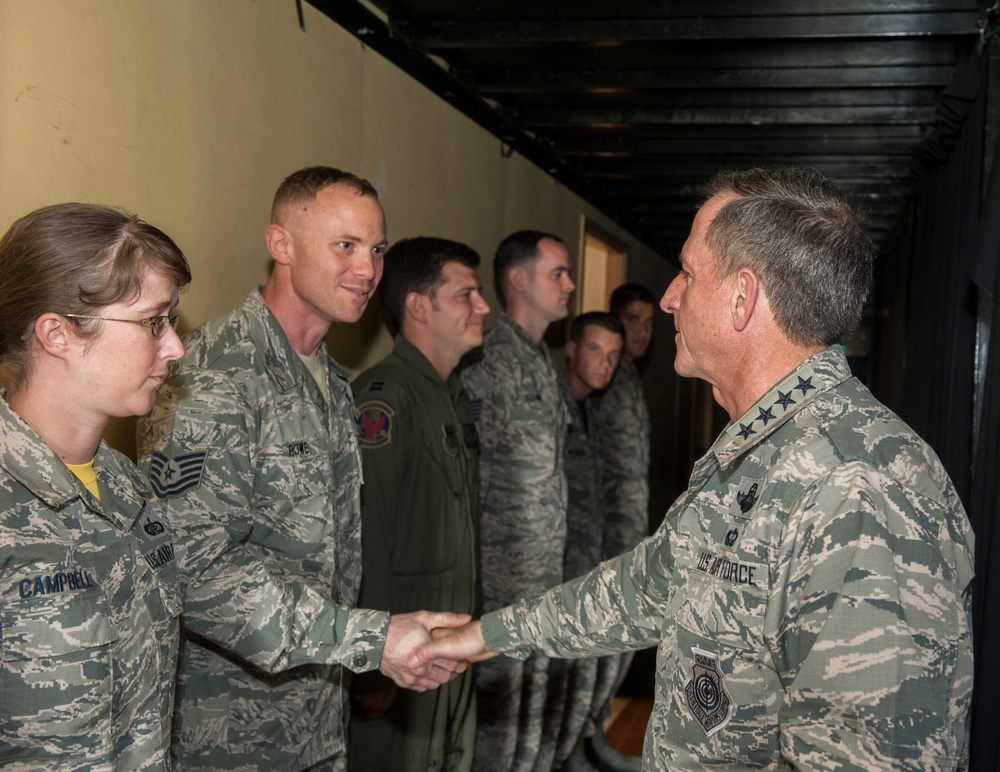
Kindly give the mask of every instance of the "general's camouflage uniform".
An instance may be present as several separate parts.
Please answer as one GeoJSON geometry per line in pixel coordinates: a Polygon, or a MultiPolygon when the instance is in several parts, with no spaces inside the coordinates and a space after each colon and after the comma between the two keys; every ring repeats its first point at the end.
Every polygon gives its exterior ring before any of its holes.
{"type": "MultiPolygon", "coordinates": [[[[461,377],[472,401],[480,438],[480,498],[482,505],[481,550],[484,609],[495,609],[520,599],[532,597],[561,582],[565,547],[567,494],[564,465],[565,440],[569,416],[558,385],[560,377],[545,343],[536,346],[523,329],[504,313],[486,336],[482,360],[463,371],[461,377]]],[[[476,768],[486,770],[531,769],[542,741],[542,711],[546,690],[548,657],[534,656],[523,663],[496,657],[477,666],[478,712],[476,768]]]]}
{"type": "Polygon", "coordinates": [[[969,584],[972,578],[972,535],[963,508],[946,473],[929,447],[853,378],[838,346],[808,359],[726,429],[694,469],[689,488],[671,507],[661,528],[634,551],[538,599],[484,617],[486,643],[495,650],[523,653],[538,648],[552,655],[594,654],[659,640],[655,703],[645,741],[643,765],[646,770],[777,768],[840,770],[939,770],[965,767],[972,666],[969,584]]]}
{"type": "MultiPolygon", "coordinates": [[[[566,471],[568,490],[567,523],[567,541],[564,562],[564,579],[569,580],[585,574],[600,564],[604,516],[600,500],[604,443],[597,426],[594,405],[589,398],[581,402],[577,401],[565,377],[560,379],[564,399],[569,408],[572,419],[567,440],[566,471]]],[[[568,671],[568,686],[564,698],[564,711],[558,711],[562,720],[556,757],[557,764],[564,764],[588,727],[590,710],[597,682],[598,658],[586,658],[575,660],[552,660],[553,666],[561,663],[568,671]]]]}
{"type": "MultiPolygon", "coordinates": [[[[649,534],[649,481],[651,424],[641,377],[635,366],[622,358],[610,385],[604,393],[594,396],[596,422],[602,438],[602,465],[601,496],[605,521],[601,559],[608,560],[631,550],[649,534]]],[[[602,725],[610,703],[623,682],[634,656],[633,652],[601,658],[591,710],[592,722],[588,732],[595,731],[602,725]]]]}
{"type": "MultiPolygon", "coordinates": [[[[354,383],[365,483],[362,490],[363,543],[363,574],[360,605],[400,613],[429,609],[479,615],[477,530],[479,525],[478,444],[471,406],[456,373],[445,383],[426,357],[401,335],[397,335],[393,353],[358,377],[354,383]]],[[[472,668],[441,687],[420,693],[400,688],[386,715],[377,719],[353,718],[350,727],[349,768],[360,772],[383,770],[390,772],[455,772],[471,770],[475,738],[475,698],[472,668]]],[[[376,671],[354,679],[353,691],[365,693],[394,687],[390,680],[376,671]]]]}
{"type": "Polygon", "coordinates": [[[300,770],[345,752],[346,692],[341,664],[359,672],[377,667],[390,616],[385,612],[355,610],[361,570],[359,491],[361,480],[353,400],[344,373],[322,349],[334,404],[329,406],[257,290],[234,312],[202,326],[185,339],[187,352],[176,373],[161,390],[154,412],[140,423],[140,453],[157,495],[165,497],[178,538],[179,568],[192,577],[185,601],[183,621],[191,635],[181,650],[173,749],[180,768],[300,770]],[[243,661],[220,650],[216,644],[243,657],[243,661]],[[265,674],[295,667],[279,675],[265,674]]]}
{"type": "Polygon", "coordinates": [[[0,767],[21,770],[122,770],[168,770],[174,675],[177,659],[181,604],[175,569],[173,536],[162,515],[163,509],[131,462],[102,443],[93,462],[102,500],[98,501],[33,430],[0,399],[0,767]]]}

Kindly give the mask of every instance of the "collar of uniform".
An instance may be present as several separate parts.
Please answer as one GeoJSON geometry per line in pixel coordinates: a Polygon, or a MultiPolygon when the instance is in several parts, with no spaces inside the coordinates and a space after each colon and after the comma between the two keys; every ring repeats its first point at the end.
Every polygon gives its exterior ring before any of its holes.
{"type": "MultiPolygon", "coordinates": [[[[305,367],[288,341],[286,334],[264,301],[261,294],[262,286],[258,286],[250,295],[244,303],[244,309],[257,328],[251,330],[252,337],[259,342],[264,353],[266,365],[275,382],[283,392],[305,383],[305,388],[316,387],[305,367]]],[[[332,370],[337,379],[330,379],[331,389],[336,393],[346,391],[349,373],[327,354],[325,341],[320,345],[319,356],[325,359],[328,370],[332,370]]],[[[318,400],[321,405],[324,400],[318,400]]]]}
{"type": "Polygon", "coordinates": [[[423,377],[437,386],[446,387],[437,371],[424,354],[401,334],[397,333],[394,344],[394,354],[423,377]]]}
{"type": "Polygon", "coordinates": [[[537,344],[533,341],[525,330],[506,313],[501,313],[494,330],[501,331],[505,331],[520,341],[526,350],[530,350],[534,353],[539,353],[545,358],[549,358],[549,354],[547,345],[544,339],[537,344]]]}
{"type": "Polygon", "coordinates": [[[571,414],[575,414],[581,404],[576,398],[568,381],[564,374],[560,374],[558,380],[560,393],[564,402],[570,410],[571,414]]]}
{"type": "Polygon", "coordinates": [[[834,345],[807,359],[766,393],[741,417],[727,426],[713,445],[712,451],[722,466],[730,463],[744,452],[760,443],[795,414],[821,394],[842,383],[852,376],[842,348],[834,345]]]}
{"type": "Polygon", "coordinates": [[[145,498],[153,497],[144,478],[120,464],[116,455],[101,442],[96,453],[94,467],[105,493],[115,499],[115,506],[105,500],[100,502],[84,490],[75,476],[36,432],[11,409],[4,399],[0,399],[0,420],[4,428],[0,436],[0,467],[52,509],[60,509],[79,497],[89,509],[118,522],[127,529],[142,512],[145,498]],[[130,516],[122,517],[121,512],[131,512],[130,516]]]}
{"type": "Polygon", "coordinates": [[[446,382],[442,382],[439,374],[432,364],[422,352],[399,333],[396,334],[393,353],[437,388],[447,391],[454,404],[463,388],[455,367],[446,382]]]}
{"type": "Polygon", "coordinates": [[[638,377],[638,370],[635,364],[628,361],[623,356],[619,359],[617,372],[624,372],[638,377]]]}

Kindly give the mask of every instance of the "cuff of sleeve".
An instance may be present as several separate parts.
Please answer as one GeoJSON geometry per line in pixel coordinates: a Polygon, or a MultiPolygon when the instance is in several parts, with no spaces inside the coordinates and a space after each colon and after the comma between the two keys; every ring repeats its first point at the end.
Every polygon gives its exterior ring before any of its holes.
{"type": "Polygon", "coordinates": [[[529,652],[528,648],[522,648],[523,644],[514,627],[513,609],[510,607],[485,614],[481,619],[481,630],[485,644],[490,651],[502,653],[515,658],[524,659],[528,656],[529,652]]]}
{"type": "Polygon", "coordinates": [[[342,639],[346,654],[343,662],[352,672],[361,673],[376,669],[380,662],[388,628],[390,616],[389,612],[363,609],[354,609],[349,613],[342,639]]]}

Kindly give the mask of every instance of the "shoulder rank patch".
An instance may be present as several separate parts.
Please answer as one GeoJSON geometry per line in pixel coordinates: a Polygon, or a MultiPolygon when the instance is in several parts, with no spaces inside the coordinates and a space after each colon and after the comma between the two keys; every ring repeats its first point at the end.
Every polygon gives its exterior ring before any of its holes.
{"type": "Polygon", "coordinates": [[[691,677],[684,686],[686,702],[692,715],[709,737],[726,726],[731,719],[734,706],[731,698],[724,684],[724,677],[720,669],[718,656],[694,647],[692,651],[691,677]]]}
{"type": "Polygon", "coordinates": [[[482,397],[477,399],[471,400],[471,406],[474,420],[477,424],[480,421],[482,410],[483,401],[482,397]]]}
{"type": "Polygon", "coordinates": [[[178,496],[198,487],[200,484],[208,453],[204,451],[193,451],[169,458],[160,451],[154,451],[151,457],[150,480],[154,494],[161,499],[178,496]]]}
{"type": "Polygon", "coordinates": [[[392,442],[392,420],[395,414],[391,407],[382,401],[367,401],[356,408],[359,446],[363,449],[375,449],[387,446],[392,442]]]}

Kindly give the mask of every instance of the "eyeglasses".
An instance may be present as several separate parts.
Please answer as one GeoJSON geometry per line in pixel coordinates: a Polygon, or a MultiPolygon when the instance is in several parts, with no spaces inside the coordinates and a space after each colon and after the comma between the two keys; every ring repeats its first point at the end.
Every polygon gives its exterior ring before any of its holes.
{"type": "Polygon", "coordinates": [[[140,320],[125,319],[67,313],[62,314],[62,316],[71,318],[123,322],[142,325],[147,327],[150,331],[153,337],[157,339],[161,338],[169,327],[175,329],[180,318],[176,315],[162,315],[140,320]]]}

